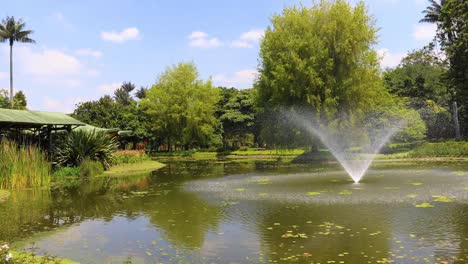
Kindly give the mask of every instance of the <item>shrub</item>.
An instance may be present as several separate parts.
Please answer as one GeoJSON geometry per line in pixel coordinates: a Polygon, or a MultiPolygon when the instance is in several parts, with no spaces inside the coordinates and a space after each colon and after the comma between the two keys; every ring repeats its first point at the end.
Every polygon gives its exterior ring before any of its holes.
{"type": "Polygon", "coordinates": [[[116,164],[125,163],[136,163],[148,160],[150,160],[150,157],[146,154],[144,150],[122,150],[124,151],[119,151],[115,152],[115,156],[114,160],[116,164]]]}
{"type": "Polygon", "coordinates": [[[68,177],[79,176],[80,174],[80,168],[78,167],[59,167],[57,168],[56,168],[52,175],[55,179],[68,177]]]}
{"type": "Polygon", "coordinates": [[[448,142],[429,143],[425,143],[411,151],[409,154],[410,157],[457,157],[468,156],[468,142],[464,141],[446,141],[448,142]]]}
{"type": "Polygon", "coordinates": [[[79,169],[80,173],[80,176],[85,177],[90,177],[97,176],[103,174],[104,170],[104,168],[102,164],[100,162],[91,160],[83,160],[80,165],[79,169]]]}
{"type": "Polygon", "coordinates": [[[85,160],[99,161],[103,165],[105,169],[109,168],[113,161],[114,156],[114,152],[117,148],[117,144],[116,141],[105,133],[93,131],[92,132],[84,131],[73,131],[67,135],[65,139],[59,144],[55,150],[55,160],[58,165],[75,167],[80,165],[85,160]]]}
{"type": "Polygon", "coordinates": [[[15,188],[15,189],[36,187],[43,186],[48,186],[50,182],[50,166],[46,158],[46,155],[35,146],[29,146],[25,147],[19,146],[14,142],[4,140],[0,142],[0,189],[5,188],[3,189],[15,188]]]}

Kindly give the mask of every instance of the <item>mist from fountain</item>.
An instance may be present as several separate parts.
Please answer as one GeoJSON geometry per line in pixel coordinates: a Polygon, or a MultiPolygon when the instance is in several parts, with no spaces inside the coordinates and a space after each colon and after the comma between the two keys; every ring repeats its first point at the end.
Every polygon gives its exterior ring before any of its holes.
{"type": "Polygon", "coordinates": [[[375,158],[382,148],[403,125],[402,119],[388,125],[384,128],[376,128],[365,131],[372,136],[372,140],[368,141],[361,140],[353,136],[358,131],[362,131],[362,128],[354,128],[355,131],[349,131],[354,129],[349,127],[346,134],[334,133],[330,127],[325,125],[314,122],[313,118],[293,112],[288,112],[287,117],[291,119],[297,126],[302,128],[313,137],[318,137],[340,164],[351,178],[357,183],[361,180],[375,158]],[[360,152],[348,150],[350,146],[360,150],[360,152]]]}

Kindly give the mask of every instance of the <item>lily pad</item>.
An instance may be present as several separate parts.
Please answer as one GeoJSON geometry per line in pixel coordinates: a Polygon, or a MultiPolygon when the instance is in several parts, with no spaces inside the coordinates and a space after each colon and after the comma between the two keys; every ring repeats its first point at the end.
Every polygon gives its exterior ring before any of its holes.
{"type": "Polygon", "coordinates": [[[443,202],[447,203],[452,202],[454,201],[450,198],[446,196],[440,195],[434,195],[431,197],[435,198],[434,201],[437,202],[443,202]]]}
{"type": "Polygon", "coordinates": [[[413,183],[409,183],[414,186],[420,186],[424,184],[420,182],[411,182],[413,183]]]}
{"type": "Polygon", "coordinates": [[[348,190],[342,190],[342,191],[338,193],[341,195],[348,195],[352,194],[352,192],[348,190]]]}
{"type": "Polygon", "coordinates": [[[420,208],[431,208],[435,207],[431,204],[426,202],[424,203],[423,203],[415,205],[415,207],[420,208]]]}
{"type": "Polygon", "coordinates": [[[313,196],[320,195],[320,192],[308,192],[307,195],[309,196],[313,196]]]}
{"type": "Polygon", "coordinates": [[[415,198],[419,195],[413,194],[408,194],[407,197],[410,198],[415,198]]]}
{"type": "Polygon", "coordinates": [[[236,189],[235,190],[235,191],[240,192],[246,191],[245,190],[245,188],[238,188],[236,189]]]}

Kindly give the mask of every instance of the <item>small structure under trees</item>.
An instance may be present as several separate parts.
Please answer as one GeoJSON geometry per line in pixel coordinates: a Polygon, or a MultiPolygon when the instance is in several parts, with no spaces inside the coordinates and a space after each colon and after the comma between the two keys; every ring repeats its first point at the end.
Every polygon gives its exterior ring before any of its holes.
{"type": "Polygon", "coordinates": [[[22,143],[31,144],[37,144],[45,147],[50,150],[52,146],[53,134],[60,131],[71,132],[74,128],[87,125],[63,113],[35,111],[22,110],[0,109],[0,139],[6,136],[22,143]]]}

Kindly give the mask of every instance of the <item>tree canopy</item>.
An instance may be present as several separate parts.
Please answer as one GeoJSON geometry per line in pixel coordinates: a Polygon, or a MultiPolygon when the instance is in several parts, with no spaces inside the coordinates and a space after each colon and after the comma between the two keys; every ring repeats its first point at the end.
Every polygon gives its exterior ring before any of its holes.
{"type": "Polygon", "coordinates": [[[215,133],[219,123],[215,116],[216,104],[219,99],[219,91],[213,87],[211,80],[205,81],[199,79],[199,75],[195,65],[192,63],[180,63],[167,68],[161,75],[156,82],[146,93],[146,97],[141,100],[141,105],[144,112],[148,115],[152,132],[159,137],[157,139],[167,145],[167,147],[176,146],[182,146],[186,148],[213,145],[219,145],[221,142],[220,135],[215,133]]]}

